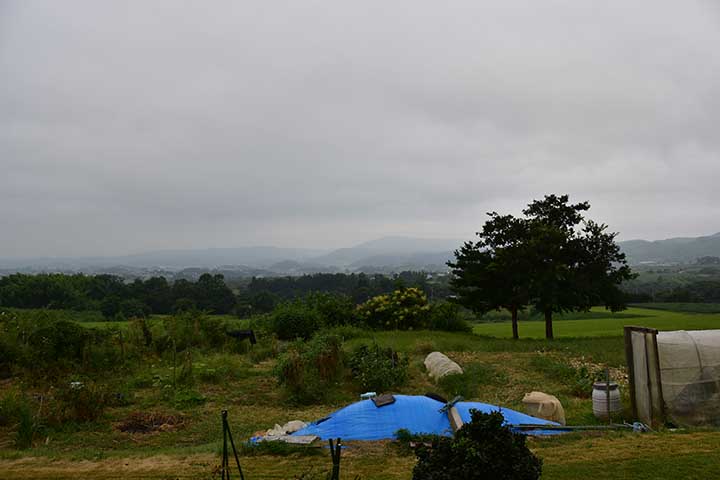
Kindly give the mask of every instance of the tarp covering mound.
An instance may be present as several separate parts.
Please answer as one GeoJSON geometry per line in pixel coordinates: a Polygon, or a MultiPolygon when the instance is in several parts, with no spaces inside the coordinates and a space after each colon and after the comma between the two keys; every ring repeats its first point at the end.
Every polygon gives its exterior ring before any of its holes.
{"type": "MultiPolygon", "coordinates": [[[[291,435],[316,435],[322,439],[341,438],[345,440],[378,440],[395,438],[395,432],[401,429],[406,429],[415,434],[425,433],[452,436],[452,430],[447,414],[439,411],[445,404],[425,396],[395,395],[395,402],[378,408],[371,400],[363,400],[341,409],[324,418],[314,422],[291,435]]],[[[512,410],[477,402],[459,402],[455,405],[464,423],[471,420],[470,412],[471,408],[486,413],[500,410],[508,424],[513,425],[525,424],[538,425],[558,425],[557,423],[537,418],[512,410]]]]}

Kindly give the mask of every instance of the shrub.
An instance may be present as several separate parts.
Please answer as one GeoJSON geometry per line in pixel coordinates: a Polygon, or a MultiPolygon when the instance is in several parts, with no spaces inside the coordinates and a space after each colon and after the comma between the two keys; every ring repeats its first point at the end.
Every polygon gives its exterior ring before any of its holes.
{"type": "Polygon", "coordinates": [[[12,366],[17,362],[19,355],[18,349],[16,344],[1,337],[0,338],[0,379],[9,378],[12,374],[12,366]]]}
{"type": "Polygon", "coordinates": [[[446,302],[442,302],[431,305],[429,316],[429,329],[436,330],[466,332],[468,333],[472,331],[472,326],[460,316],[460,308],[457,304],[446,302]]]}
{"type": "Polygon", "coordinates": [[[73,322],[64,320],[59,320],[36,330],[29,336],[28,342],[32,347],[32,358],[34,364],[45,365],[51,362],[57,362],[62,360],[79,361],[83,359],[83,350],[90,336],[90,332],[85,328],[73,322]]]}
{"type": "Polygon", "coordinates": [[[175,357],[173,366],[175,378],[175,385],[183,385],[188,386],[193,385],[195,380],[194,375],[194,368],[192,351],[188,349],[175,357]],[[177,366],[181,367],[177,370],[177,366]]]}
{"type": "Polygon", "coordinates": [[[322,327],[322,318],[316,309],[311,305],[301,300],[296,300],[292,302],[287,302],[279,305],[269,317],[269,327],[272,332],[276,334],[279,339],[286,340],[293,340],[299,338],[307,340],[322,327]]]}
{"type": "Polygon", "coordinates": [[[254,316],[251,320],[251,328],[264,329],[275,334],[278,338],[283,340],[308,339],[318,332],[322,328],[356,324],[356,311],[355,306],[349,297],[342,295],[323,293],[314,293],[303,298],[279,304],[271,314],[254,316]]]}
{"type": "Polygon", "coordinates": [[[200,339],[200,319],[202,314],[196,311],[190,311],[163,318],[163,326],[166,339],[156,337],[156,348],[159,352],[172,349],[176,351],[182,351],[190,347],[199,345],[200,339]]]}
{"type": "Polygon", "coordinates": [[[402,357],[390,348],[384,349],[375,343],[370,346],[362,345],[355,350],[350,359],[349,363],[353,377],[363,391],[371,391],[384,392],[405,384],[408,378],[408,371],[409,361],[407,357],[402,357]]]}
{"type": "Polygon", "coordinates": [[[582,366],[576,370],[575,373],[574,382],[571,388],[571,393],[575,396],[581,398],[589,398],[592,394],[593,384],[596,382],[605,380],[604,374],[600,368],[593,369],[586,366],[582,366]]]}
{"type": "Polygon", "coordinates": [[[54,411],[51,415],[53,421],[59,424],[67,421],[84,422],[91,422],[97,420],[104,413],[105,409],[112,401],[111,399],[112,395],[107,386],[88,381],[75,381],[65,383],[55,390],[54,396],[55,400],[54,411]]]}
{"type": "Polygon", "coordinates": [[[219,318],[207,315],[201,315],[199,321],[199,325],[202,347],[216,349],[222,347],[232,339],[225,333],[226,329],[225,322],[219,318]]]}
{"type": "Polygon", "coordinates": [[[26,395],[17,390],[11,390],[4,395],[0,400],[0,426],[9,427],[15,431],[15,446],[19,449],[25,449],[31,447],[33,439],[40,427],[38,420],[32,416],[32,406],[31,402],[26,395]]]}
{"type": "Polygon", "coordinates": [[[369,327],[388,330],[392,329],[403,330],[427,328],[430,308],[427,302],[427,297],[419,288],[400,288],[389,294],[374,297],[358,307],[357,313],[360,320],[366,323],[369,327]]]}
{"type": "MultiPolygon", "coordinates": [[[[173,351],[180,352],[192,348],[218,349],[233,341],[231,337],[226,335],[226,324],[224,320],[208,315],[196,310],[190,310],[164,318],[159,330],[153,332],[149,331],[144,323],[138,323],[146,342],[151,340],[158,354],[162,354],[167,351],[173,351]]],[[[134,333],[134,337],[138,337],[138,333],[134,333]]]]}
{"type": "Polygon", "coordinates": [[[258,339],[258,343],[252,347],[249,353],[249,359],[254,363],[258,363],[268,359],[277,357],[279,349],[277,338],[273,335],[263,335],[258,339]]]}
{"type": "MultiPolygon", "coordinates": [[[[42,372],[44,376],[51,376],[66,370],[94,369],[103,371],[121,366],[123,357],[122,342],[118,342],[119,329],[92,329],[83,327],[60,312],[30,311],[17,315],[4,315],[0,326],[0,377],[11,372],[10,365],[28,369],[34,372],[42,372]]],[[[33,382],[41,379],[40,375],[33,375],[33,382]]]]}
{"type": "Polygon", "coordinates": [[[15,444],[18,449],[26,449],[32,446],[33,439],[38,429],[38,424],[32,417],[29,406],[24,406],[18,413],[19,420],[16,435],[15,444]]]}
{"type": "Polygon", "coordinates": [[[356,323],[356,308],[354,302],[347,296],[338,294],[322,293],[314,293],[306,297],[305,302],[318,313],[323,326],[328,327],[333,327],[343,325],[352,325],[356,323]]]}
{"type": "Polygon", "coordinates": [[[453,438],[439,437],[434,439],[432,448],[419,447],[417,451],[418,461],[413,470],[413,480],[487,479],[502,480],[536,480],[540,478],[542,463],[527,447],[525,435],[513,433],[509,428],[503,425],[504,418],[500,412],[486,414],[471,409],[472,421],[463,425],[453,438]]]}
{"type": "Polygon", "coordinates": [[[144,318],[134,318],[129,321],[125,336],[127,340],[128,344],[132,345],[141,350],[150,347],[153,343],[153,337],[147,322],[144,318]]]}
{"type": "Polygon", "coordinates": [[[343,368],[341,341],[339,337],[332,335],[315,336],[310,342],[296,341],[281,355],[275,369],[275,374],[280,385],[284,387],[289,398],[297,403],[306,403],[326,398],[335,381],[340,378],[343,368]]]}

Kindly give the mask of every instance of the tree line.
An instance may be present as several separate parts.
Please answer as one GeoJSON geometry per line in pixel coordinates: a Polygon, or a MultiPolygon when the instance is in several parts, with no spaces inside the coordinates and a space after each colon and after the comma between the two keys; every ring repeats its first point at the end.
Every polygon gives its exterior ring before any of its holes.
{"type": "Polygon", "coordinates": [[[153,277],[146,280],[138,279],[128,283],[120,277],[111,275],[57,274],[13,274],[0,279],[0,306],[20,308],[36,308],[86,310],[99,310],[108,318],[120,315],[127,317],[141,317],[151,313],[164,314],[195,308],[218,314],[230,313],[235,309],[236,301],[235,293],[226,285],[222,275],[202,274],[196,282],[181,280],[170,283],[163,277],[153,277]]]}
{"type": "Polygon", "coordinates": [[[651,282],[641,285],[633,287],[631,292],[627,292],[627,299],[629,303],[646,303],[650,302],[667,303],[720,303],[720,280],[714,279],[707,280],[694,280],[684,284],[676,285],[661,281],[657,282],[651,282]]]}
{"type": "Polygon", "coordinates": [[[391,292],[401,287],[417,287],[432,299],[445,298],[449,293],[447,279],[429,281],[426,273],[407,271],[394,276],[357,274],[316,274],[295,277],[252,278],[248,283],[229,286],[222,275],[205,273],[195,281],[180,279],[170,283],[165,277],[155,277],[127,282],[120,277],[111,275],[58,274],[14,274],[0,278],[0,306],[20,308],[38,308],[101,311],[106,318],[113,318],[119,315],[127,318],[145,316],[149,314],[169,314],[191,309],[197,309],[217,314],[236,313],[242,317],[271,312],[281,303],[320,292],[343,296],[355,304],[363,303],[373,297],[391,292]]]}

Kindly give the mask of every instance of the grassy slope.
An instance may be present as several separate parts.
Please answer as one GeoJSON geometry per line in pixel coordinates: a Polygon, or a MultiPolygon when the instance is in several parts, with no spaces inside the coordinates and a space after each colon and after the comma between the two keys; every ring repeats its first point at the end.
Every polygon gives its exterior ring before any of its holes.
{"type": "Polygon", "coordinates": [[[672,311],[676,312],[699,313],[720,313],[720,304],[716,303],[647,303],[643,304],[637,304],[636,307],[641,308],[672,311]]]}
{"type": "MultiPolygon", "coordinates": [[[[623,336],[623,325],[635,325],[656,328],[660,330],[676,330],[711,329],[720,328],[720,314],[711,313],[705,314],[696,314],[653,309],[645,309],[632,307],[625,311],[623,316],[617,317],[608,312],[605,318],[569,319],[567,314],[562,320],[557,320],[553,322],[555,336],[560,338],[565,337],[598,337],[623,336]],[[628,317],[627,314],[633,314],[635,317],[628,317]]],[[[508,322],[500,323],[487,323],[477,324],[474,328],[475,334],[504,338],[511,337],[511,328],[508,322]]],[[[527,338],[544,338],[544,322],[527,321],[519,323],[520,337],[527,338]]]]}
{"type": "MultiPolygon", "coordinates": [[[[354,400],[358,392],[347,389],[325,404],[300,407],[287,405],[271,374],[273,360],[254,364],[245,355],[213,354],[195,360],[209,365],[230,362],[232,374],[226,381],[198,384],[198,390],[209,399],[204,405],[180,408],[162,399],[155,387],[147,386],[135,389],[132,405],[110,409],[104,421],[88,425],[70,425],[26,452],[0,448],[0,478],[207,478],[219,461],[221,433],[218,412],[227,407],[236,442],[274,425],[293,419],[311,420],[321,417],[354,400]],[[184,415],[185,428],[151,434],[125,434],[112,426],[136,409],[184,415]]],[[[469,398],[520,410],[523,393],[538,389],[557,395],[564,404],[569,424],[593,423],[590,400],[572,396],[571,386],[536,360],[549,358],[556,362],[585,356],[594,362],[620,366],[624,363],[621,336],[623,323],[636,323],[664,328],[698,328],[720,324],[720,315],[693,315],[633,309],[629,312],[647,317],[561,320],[556,325],[557,335],[577,335],[551,341],[529,338],[518,340],[442,332],[368,332],[347,342],[347,349],[372,340],[404,352],[411,357],[411,382],[398,393],[419,394],[438,389],[422,371],[422,359],[429,350],[443,350],[467,369],[478,373],[476,389],[469,398]],[[587,336],[591,326],[599,337],[587,336]]],[[[720,467],[720,431],[703,431],[686,434],[666,432],[640,435],[625,433],[568,435],[564,437],[530,441],[531,448],[544,460],[544,479],[603,478],[712,478],[720,467]]],[[[415,458],[401,455],[385,443],[354,444],[343,455],[343,478],[409,479],[415,458]]],[[[331,464],[325,449],[317,457],[294,454],[289,456],[261,455],[241,458],[249,479],[292,478],[310,470],[320,472],[331,464]]],[[[530,335],[533,327],[543,334],[543,322],[522,322],[521,335],[530,335]]],[[[147,365],[147,375],[168,374],[168,364],[147,365]]],[[[510,331],[508,324],[485,324],[477,328],[499,328],[498,334],[505,337],[510,331]]]]}

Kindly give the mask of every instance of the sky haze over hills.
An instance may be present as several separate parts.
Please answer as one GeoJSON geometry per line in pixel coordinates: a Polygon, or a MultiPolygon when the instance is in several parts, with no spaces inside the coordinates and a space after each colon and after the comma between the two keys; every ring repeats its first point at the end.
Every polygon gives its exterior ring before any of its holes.
{"type": "Polygon", "coordinates": [[[587,1],[332,2],[132,1],[127,2],[3,0],[0,9],[0,257],[125,255],[157,250],[262,245],[330,250],[385,236],[470,239],[491,210],[516,214],[530,201],[549,193],[570,193],[572,201],[590,201],[588,217],[608,224],[626,240],[708,235],[720,229],[717,181],[720,176],[720,7],[717,2],[587,1]]]}

